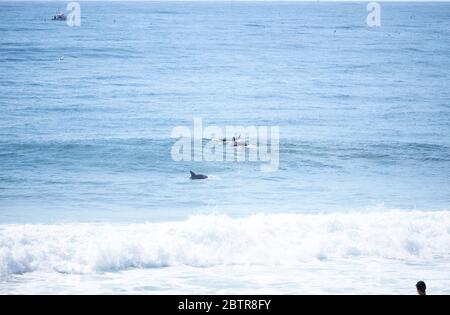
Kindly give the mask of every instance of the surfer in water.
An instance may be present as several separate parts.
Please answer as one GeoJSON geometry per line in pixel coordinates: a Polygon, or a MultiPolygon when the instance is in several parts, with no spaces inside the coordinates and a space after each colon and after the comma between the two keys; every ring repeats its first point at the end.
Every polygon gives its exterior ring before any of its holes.
{"type": "Polygon", "coordinates": [[[249,145],[245,142],[240,142],[239,140],[241,137],[241,135],[239,135],[238,138],[237,138],[233,136],[231,140],[226,139],[228,138],[223,138],[222,140],[224,144],[228,143],[228,142],[233,144],[234,147],[241,146],[247,146],[249,145]]]}
{"type": "MultiPolygon", "coordinates": [[[[225,138],[222,139],[223,143],[230,142],[234,142],[232,143],[236,142],[236,138],[234,137],[232,137],[232,140],[227,140],[229,139],[225,138]]],[[[238,140],[240,137],[239,135],[238,140]]]]}

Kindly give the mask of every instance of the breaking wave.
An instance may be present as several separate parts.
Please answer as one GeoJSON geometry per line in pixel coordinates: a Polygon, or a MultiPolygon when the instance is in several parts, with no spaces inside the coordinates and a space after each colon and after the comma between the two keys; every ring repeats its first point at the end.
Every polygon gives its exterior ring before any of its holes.
{"type": "Polygon", "coordinates": [[[157,268],[180,265],[198,267],[205,267],[221,265],[290,265],[311,261],[369,258],[421,261],[450,258],[450,212],[392,211],[363,213],[301,214],[259,214],[243,218],[233,218],[223,215],[210,215],[194,216],[185,221],[135,224],[90,224],[86,223],[43,225],[38,224],[0,225],[0,275],[3,280],[12,275],[36,271],[68,273],[91,273],[138,268],[157,268]]]}

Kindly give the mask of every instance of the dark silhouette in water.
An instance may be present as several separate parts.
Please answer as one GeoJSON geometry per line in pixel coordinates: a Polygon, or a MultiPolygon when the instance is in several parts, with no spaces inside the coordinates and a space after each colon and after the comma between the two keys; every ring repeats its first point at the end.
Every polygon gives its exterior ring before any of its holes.
{"type": "Polygon", "coordinates": [[[191,177],[189,178],[193,180],[200,179],[207,179],[208,177],[208,176],[200,174],[196,174],[192,171],[190,171],[191,177]]]}
{"type": "Polygon", "coordinates": [[[56,15],[53,16],[52,20],[62,21],[66,21],[67,19],[67,18],[64,13],[58,12],[57,11],[56,15]]]}
{"type": "Polygon", "coordinates": [[[418,283],[417,281],[416,287],[418,295],[426,295],[426,286],[425,282],[421,281],[419,281],[418,283]]]}

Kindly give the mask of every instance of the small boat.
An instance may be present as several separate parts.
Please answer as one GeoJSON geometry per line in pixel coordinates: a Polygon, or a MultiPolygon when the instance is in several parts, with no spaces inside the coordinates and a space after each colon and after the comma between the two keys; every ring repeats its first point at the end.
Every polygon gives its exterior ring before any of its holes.
{"type": "Polygon", "coordinates": [[[52,20],[59,21],[66,21],[67,19],[67,18],[64,13],[58,12],[57,11],[56,15],[53,16],[52,20]]]}

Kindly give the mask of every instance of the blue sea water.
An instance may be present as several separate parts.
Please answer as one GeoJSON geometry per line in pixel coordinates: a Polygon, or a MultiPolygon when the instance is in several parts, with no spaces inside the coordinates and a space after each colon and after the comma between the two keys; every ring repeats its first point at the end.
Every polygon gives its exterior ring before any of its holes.
{"type": "Polygon", "coordinates": [[[381,27],[371,28],[366,25],[366,3],[189,2],[81,2],[81,27],[69,27],[65,22],[49,20],[58,9],[65,10],[65,2],[0,2],[0,277],[0,293],[91,292],[95,293],[160,292],[235,292],[340,293],[377,293],[390,284],[391,292],[408,293],[420,274],[426,275],[437,293],[449,293],[450,277],[447,266],[450,261],[450,3],[381,3],[381,27]],[[261,172],[259,162],[175,162],[171,156],[173,127],[181,126],[193,127],[193,117],[202,117],[204,126],[278,126],[280,131],[279,170],[271,173],[261,172]],[[189,170],[210,175],[207,181],[189,181],[189,170]],[[388,284],[385,274],[400,269],[404,271],[388,284]],[[303,288],[299,283],[308,278],[315,287],[303,288]],[[270,273],[274,264],[285,272],[270,273]],[[41,285],[51,278],[55,286],[41,285]]]}

